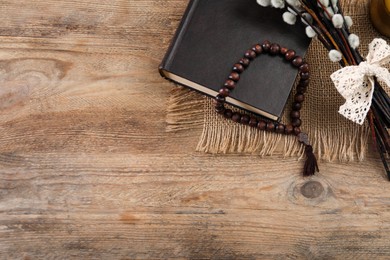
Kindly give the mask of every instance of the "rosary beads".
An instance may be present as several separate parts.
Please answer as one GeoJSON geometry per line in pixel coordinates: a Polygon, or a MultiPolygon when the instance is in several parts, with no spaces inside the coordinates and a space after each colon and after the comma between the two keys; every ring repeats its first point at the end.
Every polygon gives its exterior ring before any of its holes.
{"type": "Polygon", "coordinates": [[[244,57],[240,59],[237,63],[233,65],[232,71],[223,85],[220,89],[218,94],[215,98],[215,110],[226,118],[242,124],[262,130],[284,134],[291,135],[293,134],[297,136],[299,141],[305,145],[305,151],[307,159],[305,163],[303,175],[308,176],[313,175],[318,168],[317,162],[313,153],[313,149],[309,142],[307,134],[302,132],[300,128],[302,124],[301,115],[302,104],[305,99],[305,93],[309,84],[310,73],[309,66],[300,56],[297,56],[295,51],[281,46],[276,43],[272,43],[267,40],[261,44],[257,44],[245,52],[244,57]],[[225,103],[226,99],[235,88],[240,79],[241,75],[254,59],[262,54],[268,54],[274,56],[282,56],[287,61],[291,62],[292,65],[299,70],[300,80],[296,88],[296,92],[290,115],[291,122],[287,124],[277,122],[267,121],[245,114],[234,112],[230,109],[225,108],[225,103]]]}

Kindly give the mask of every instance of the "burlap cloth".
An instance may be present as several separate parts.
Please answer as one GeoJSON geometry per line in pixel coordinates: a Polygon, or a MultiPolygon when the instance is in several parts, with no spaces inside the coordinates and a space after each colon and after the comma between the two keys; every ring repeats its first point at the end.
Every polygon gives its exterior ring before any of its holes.
{"type": "MultiPolygon", "coordinates": [[[[336,90],[330,79],[330,75],[340,68],[338,64],[332,63],[327,56],[328,53],[318,40],[313,40],[305,58],[311,68],[311,82],[301,115],[303,123],[302,130],[308,133],[316,154],[320,159],[330,161],[338,160],[345,161],[364,160],[369,137],[369,130],[367,124],[360,126],[349,121],[337,113],[339,106],[343,104],[344,100],[336,90]]],[[[303,152],[302,146],[297,142],[296,137],[264,132],[250,127],[241,125],[225,119],[214,111],[212,99],[186,89],[176,87],[172,91],[168,106],[167,121],[169,131],[177,131],[197,127],[203,128],[197,148],[198,151],[210,153],[244,153],[257,154],[263,156],[275,154],[280,154],[284,156],[302,156],[303,152]]],[[[359,36],[361,43],[359,50],[362,55],[366,57],[368,50],[368,44],[376,37],[381,37],[388,41],[389,39],[377,33],[369,21],[368,0],[350,1],[342,3],[344,14],[352,17],[354,24],[350,30],[359,36]]],[[[289,122],[285,115],[289,115],[293,95],[293,91],[282,120],[284,122],[289,122]]]]}

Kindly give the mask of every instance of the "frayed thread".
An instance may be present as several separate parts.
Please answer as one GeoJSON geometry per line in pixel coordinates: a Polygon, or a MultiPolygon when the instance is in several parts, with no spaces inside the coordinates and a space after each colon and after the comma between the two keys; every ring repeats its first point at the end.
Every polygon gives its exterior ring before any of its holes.
{"type": "MultiPolygon", "coordinates": [[[[228,121],[222,122],[213,122],[207,125],[207,118],[197,147],[197,151],[214,154],[239,153],[255,154],[261,156],[281,155],[284,157],[297,157],[299,160],[305,158],[305,146],[300,143],[295,136],[289,136],[257,130],[258,129],[228,121]]],[[[315,154],[318,159],[330,162],[338,161],[343,162],[360,161],[364,160],[366,152],[369,135],[369,129],[364,126],[354,128],[348,133],[339,130],[317,129],[312,129],[306,132],[310,137],[315,154]]]]}
{"type": "MultiPolygon", "coordinates": [[[[214,154],[240,153],[253,154],[263,156],[280,155],[284,157],[296,157],[300,160],[305,158],[305,146],[299,143],[296,137],[262,131],[245,125],[241,125],[221,118],[221,120],[214,120],[215,115],[207,112],[211,103],[206,97],[194,91],[179,87],[172,89],[170,98],[168,102],[168,111],[166,120],[167,124],[167,131],[178,131],[196,128],[203,128],[196,150],[202,152],[214,154]]],[[[307,133],[310,137],[311,142],[317,158],[324,161],[331,162],[338,161],[342,162],[363,161],[365,158],[369,135],[369,130],[367,126],[355,127],[348,132],[340,130],[322,129],[308,129],[307,133]]]]}
{"type": "Polygon", "coordinates": [[[303,176],[310,176],[314,175],[316,171],[319,172],[318,163],[317,165],[317,160],[313,152],[313,147],[310,145],[305,145],[305,149],[306,159],[304,166],[303,176]]]}
{"type": "Polygon", "coordinates": [[[194,91],[181,87],[176,87],[171,90],[170,95],[167,105],[167,110],[166,121],[167,125],[166,130],[168,132],[180,131],[185,130],[192,129],[196,127],[202,127],[204,122],[204,117],[205,109],[204,111],[205,96],[198,93],[194,91]]]}

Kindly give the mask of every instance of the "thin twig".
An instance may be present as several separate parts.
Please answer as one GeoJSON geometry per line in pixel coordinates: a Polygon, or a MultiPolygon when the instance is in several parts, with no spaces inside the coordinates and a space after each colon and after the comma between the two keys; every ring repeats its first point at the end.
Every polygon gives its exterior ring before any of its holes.
{"type": "MultiPolygon", "coordinates": [[[[345,56],[347,56],[348,62],[353,65],[356,65],[356,63],[352,54],[350,48],[349,44],[344,36],[341,31],[341,29],[335,28],[335,29],[343,43],[340,47],[344,47],[343,49],[347,50],[346,51],[345,56]]],[[[321,6],[323,10],[327,15],[329,17],[331,17],[331,15],[323,4],[318,0],[317,1],[317,3],[321,6]]]]}
{"type": "Polygon", "coordinates": [[[321,30],[315,26],[311,23],[310,22],[306,17],[302,15],[302,13],[293,6],[292,6],[287,3],[286,3],[289,8],[290,8],[302,19],[315,31],[319,39],[326,49],[330,51],[332,48],[331,44],[327,41],[325,37],[323,37],[321,30]]]}
{"type": "MultiPolygon", "coordinates": [[[[332,43],[335,49],[341,52],[340,49],[331,35],[324,25],[322,24],[320,20],[317,16],[314,11],[308,8],[302,1],[303,0],[299,0],[302,6],[305,10],[307,12],[315,19],[318,24],[318,25],[323,32],[328,38],[332,43]]],[[[346,66],[349,65],[349,64],[345,57],[343,55],[342,59],[343,59],[346,66]]]]}

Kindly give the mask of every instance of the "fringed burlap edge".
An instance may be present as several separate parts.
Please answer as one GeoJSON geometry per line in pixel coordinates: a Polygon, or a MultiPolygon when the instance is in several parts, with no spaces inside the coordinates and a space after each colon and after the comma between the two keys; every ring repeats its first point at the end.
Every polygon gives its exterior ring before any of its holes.
{"type": "Polygon", "coordinates": [[[167,108],[166,122],[167,124],[166,131],[168,132],[186,130],[190,128],[198,127],[202,127],[204,122],[204,107],[205,97],[194,91],[179,86],[172,89],[170,93],[170,97],[168,101],[167,108]]]}
{"type": "MultiPolygon", "coordinates": [[[[304,155],[304,149],[295,136],[290,136],[262,131],[248,126],[236,125],[229,125],[228,128],[225,124],[222,124],[211,127],[204,127],[196,151],[215,154],[220,153],[238,153],[253,154],[261,156],[281,155],[284,157],[298,157],[300,160],[304,155]]],[[[368,127],[356,127],[349,132],[326,129],[314,129],[307,131],[317,157],[322,160],[332,162],[337,160],[341,162],[361,161],[364,160],[369,133],[368,127]],[[337,142],[333,141],[337,136],[337,142]]]]}
{"type": "MultiPolygon", "coordinates": [[[[205,113],[208,106],[212,105],[210,99],[194,91],[179,87],[172,89],[170,98],[168,102],[168,111],[166,120],[168,132],[192,129],[196,127],[203,128],[196,150],[202,152],[214,154],[223,153],[230,153],[253,154],[261,156],[265,156],[280,155],[284,157],[296,157],[300,159],[304,156],[304,149],[295,136],[289,136],[261,131],[255,128],[245,126],[229,121],[225,121],[225,123],[217,122],[211,127],[205,125],[207,113],[205,113]]],[[[318,159],[331,162],[337,160],[341,162],[361,161],[364,160],[369,136],[369,129],[367,126],[357,127],[348,132],[331,129],[312,129],[307,131],[318,159]],[[333,141],[337,136],[337,142],[333,141]]]]}

